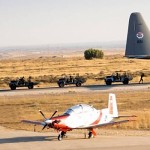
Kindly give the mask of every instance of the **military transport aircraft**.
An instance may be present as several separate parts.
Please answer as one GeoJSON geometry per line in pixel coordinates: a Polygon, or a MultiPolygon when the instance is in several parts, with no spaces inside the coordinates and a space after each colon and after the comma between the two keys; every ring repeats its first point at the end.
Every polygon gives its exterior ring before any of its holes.
{"type": "Polygon", "coordinates": [[[58,131],[59,132],[58,136],[58,140],[62,140],[63,137],[65,137],[67,131],[70,131],[74,129],[87,129],[89,130],[88,137],[89,138],[96,136],[96,131],[95,133],[94,129],[102,126],[118,124],[123,123],[130,121],[134,121],[132,117],[137,117],[135,116],[119,116],[117,107],[116,98],[115,94],[109,94],[108,106],[109,107],[101,110],[98,110],[91,106],[85,104],[81,104],[73,106],[70,108],[63,114],[59,116],[55,117],[54,116],[57,112],[56,110],[50,118],[46,118],[42,111],[40,109],[39,111],[44,118],[45,120],[41,122],[42,121],[34,121],[26,120],[22,120],[22,122],[29,123],[36,125],[42,125],[43,127],[43,129],[42,130],[46,128],[52,128],[58,131]],[[127,119],[121,119],[120,121],[120,118],[125,118],[123,117],[127,117],[127,119]]]}

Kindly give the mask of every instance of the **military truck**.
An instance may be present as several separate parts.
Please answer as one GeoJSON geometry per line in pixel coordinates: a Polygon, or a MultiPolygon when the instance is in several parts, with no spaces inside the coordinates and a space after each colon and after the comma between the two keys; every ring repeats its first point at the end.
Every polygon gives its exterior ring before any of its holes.
{"type": "Polygon", "coordinates": [[[38,83],[31,82],[31,81],[30,77],[26,82],[24,78],[25,77],[22,77],[20,78],[19,79],[10,81],[9,86],[11,90],[16,90],[17,87],[28,87],[28,89],[33,89],[35,84],[36,86],[38,83]]]}
{"type": "Polygon", "coordinates": [[[126,72],[124,72],[116,71],[116,72],[109,76],[106,76],[104,79],[104,80],[106,84],[106,85],[110,85],[115,82],[122,82],[124,84],[128,84],[130,80],[131,81],[133,79],[132,75],[130,73],[126,72]]]}
{"type": "Polygon", "coordinates": [[[84,83],[86,82],[86,79],[82,77],[75,77],[75,78],[71,76],[70,77],[66,77],[60,78],[57,82],[58,86],[62,88],[63,87],[66,85],[72,85],[73,84],[77,86],[78,87],[79,87],[84,83]]]}

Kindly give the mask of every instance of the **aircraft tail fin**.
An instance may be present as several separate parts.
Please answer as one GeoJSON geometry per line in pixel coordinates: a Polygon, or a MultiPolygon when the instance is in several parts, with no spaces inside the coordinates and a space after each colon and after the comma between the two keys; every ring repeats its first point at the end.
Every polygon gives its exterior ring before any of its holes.
{"type": "Polygon", "coordinates": [[[117,105],[116,98],[115,94],[110,93],[109,96],[108,105],[109,115],[112,117],[118,117],[118,112],[117,105]]]}
{"type": "Polygon", "coordinates": [[[130,17],[129,22],[127,38],[126,47],[125,56],[129,58],[141,58],[146,59],[150,58],[150,33],[148,28],[141,14],[137,12],[133,13],[132,13],[130,17]]]}

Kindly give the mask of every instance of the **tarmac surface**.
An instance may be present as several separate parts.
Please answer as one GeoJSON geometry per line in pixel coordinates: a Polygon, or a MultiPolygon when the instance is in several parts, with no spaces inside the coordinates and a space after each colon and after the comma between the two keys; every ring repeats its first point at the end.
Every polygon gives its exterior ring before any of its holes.
{"type": "Polygon", "coordinates": [[[82,134],[76,134],[68,133],[68,137],[59,142],[57,139],[57,134],[59,133],[48,133],[50,132],[43,133],[27,131],[17,130],[5,129],[4,127],[0,127],[0,150],[29,150],[33,149],[40,150],[45,150],[49,149],[54,150],[78,150],[76,149],[85,150],[100,150],[98,149],[107,150],[149,150],[150,148],[150,136],[102,136],[98,135],[97,137],[90,139],[85,139],[84,135],[82,134]]]}
{"type": "MultiPolygon", "coordinates": [[[[150,135],[142,134],[144,135],[139,136],[135,134],[129,135],[131,134],[125,135],[113,135],[109,136],[109,134],[105,135],[99,135],[94,138],[90,139],[85,139],[84,135],[79,133],[75,133],[68,132],[68,137],[59,142],[57,139],[58,133],[52,132],[46,132],[44,133],[27,131],[19,130],[7,129],[3,127],[0,126],[0,150],[34,150],[32,149],[40,150],[45,150],[49,149],[54,150],[74,150],[78,149],[83,150],[100,150],[98,149],[107,150],[149,150],[150,148],[150,135]]],[[[133,83],[133,84],[126,85],[122,85],[122,84],[108,86],[104,85],[93,85],[78,87],[72,87],[74,86],[62,88],[55,87],[41,88],[36,88],[31,90],[25,89],[27,88],[22,89],[18,89],[14,91],[8,90],[10,89],[0,90],[0,96],[4,96],[25,95],[31,95],[59,93],[76,92],[99,92],[110,91],[108,92],[115,91],[125,91],[127,92],[133,90],[133,91],[138,90],[148,90],[150,87],[150,83],[141,84],[137,84],[133,83]]]]}
{"type": "Polygon", "coordinates": [[[139,84],[135,83],[131,83],[127,85],[119,84],[114,84],[109,86],[105,85],[84,85],[80,87],[72,86],[67,86],[63,88],[55,87],[47,87],[30,89],[30,90],[26,88],[17,88],[17,90],[3,89],[0,90],[0,96],[6,96],[23,95],[30,95],[47,94],[65,93],[72,92],[79,92],[77,93],[84,92],[101,92],[110,91],[108,92],[115,91],[123,91],[142,90],[146,90],[150,88],[150,83],[139,84]]]}

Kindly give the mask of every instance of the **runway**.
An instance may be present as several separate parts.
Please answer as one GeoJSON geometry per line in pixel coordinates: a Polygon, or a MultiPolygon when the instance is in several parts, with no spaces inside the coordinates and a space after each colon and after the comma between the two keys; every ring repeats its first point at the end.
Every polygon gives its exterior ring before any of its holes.
{"type": "Polygon", "coordinates": [[[108,86],[106,85],[84,85],[80,87],[72,86],[67,86],[63,88],[55,87],[48,87],[38,88],[30,89],[30,90],[26,88],[18,88],[17,90],[3,89],[0,90],[0,96],[7,96],[24,95],[30,95],[47,94],[54,94],[61,93],[76,92],[80,93],[81,92],[99,92],[110,91],[108,92],[115,91],[123,91],[142,90],[146,90],[150,88],[150,83],[139,84],[135,83],[133,83],[126,85],[120,84],[116,84],[108,86]]]}
{"type": "Polygon", "coordinates": [[[4,127],[0,127],[0,150],[28,150],[32,149],[41,150],[45,150],[49,149],[54,150],[74,150],[78,149],[83,150],[97,150],[101,149],[106,150],[149,150],[150,144],[150,136],[102,136],[98,135],[98,136],[92,139],[85,139],[85,137],[81,134],[77,134],[69,133],[68,138],[63,139],[62,141],[58,141],[57,138],[57,133],[47,133],[49,132],[43,133],[33,132],[29,131],[15,130],[5,129],[4,127]]]}
{"type": "MultiPolygon", "coordinates": [[[[28,150],[34,149],[39,150],[45,150],[49,149],[54,150],[74,150],[78,149],[83,150],[100,150],[98,149],[107,150],[149,150],[150,146],[150,135],[144,134],[140,135],[133,134],[131,135],[129,134],[125,136],[120,134],[118,135],[108,134],[108,133],[96,136],[96,138],[90,139],[85,139],[83,133],[76,133],[68,132],[68,138],[63,139],[62,141],[58,141],[57,139],[58,133],[56,132],[35,132],[19,130],[7,129],[3,127],[0,126],[0,150],[28,150]]],[[[110,92],[117,91],[126,91],[124,92],[139,90],[149,90],[150,88],[150,83],[141,84],[137,84],[133,83],[128,85],[117,84],[109,86],[103,85],[85,85],[81,87],[72,87],[74,86],[68,87],[70,86],[63,88],[54,87],[36,88],[31,90],[25,89],[20,89],[13,91],[12,91],[8,89],[4,90],[0,89],[0,96],[4,96],[27,95],[50,94],[56,94],[72,92],[102,92],[106,91],[110,92]]]]}

